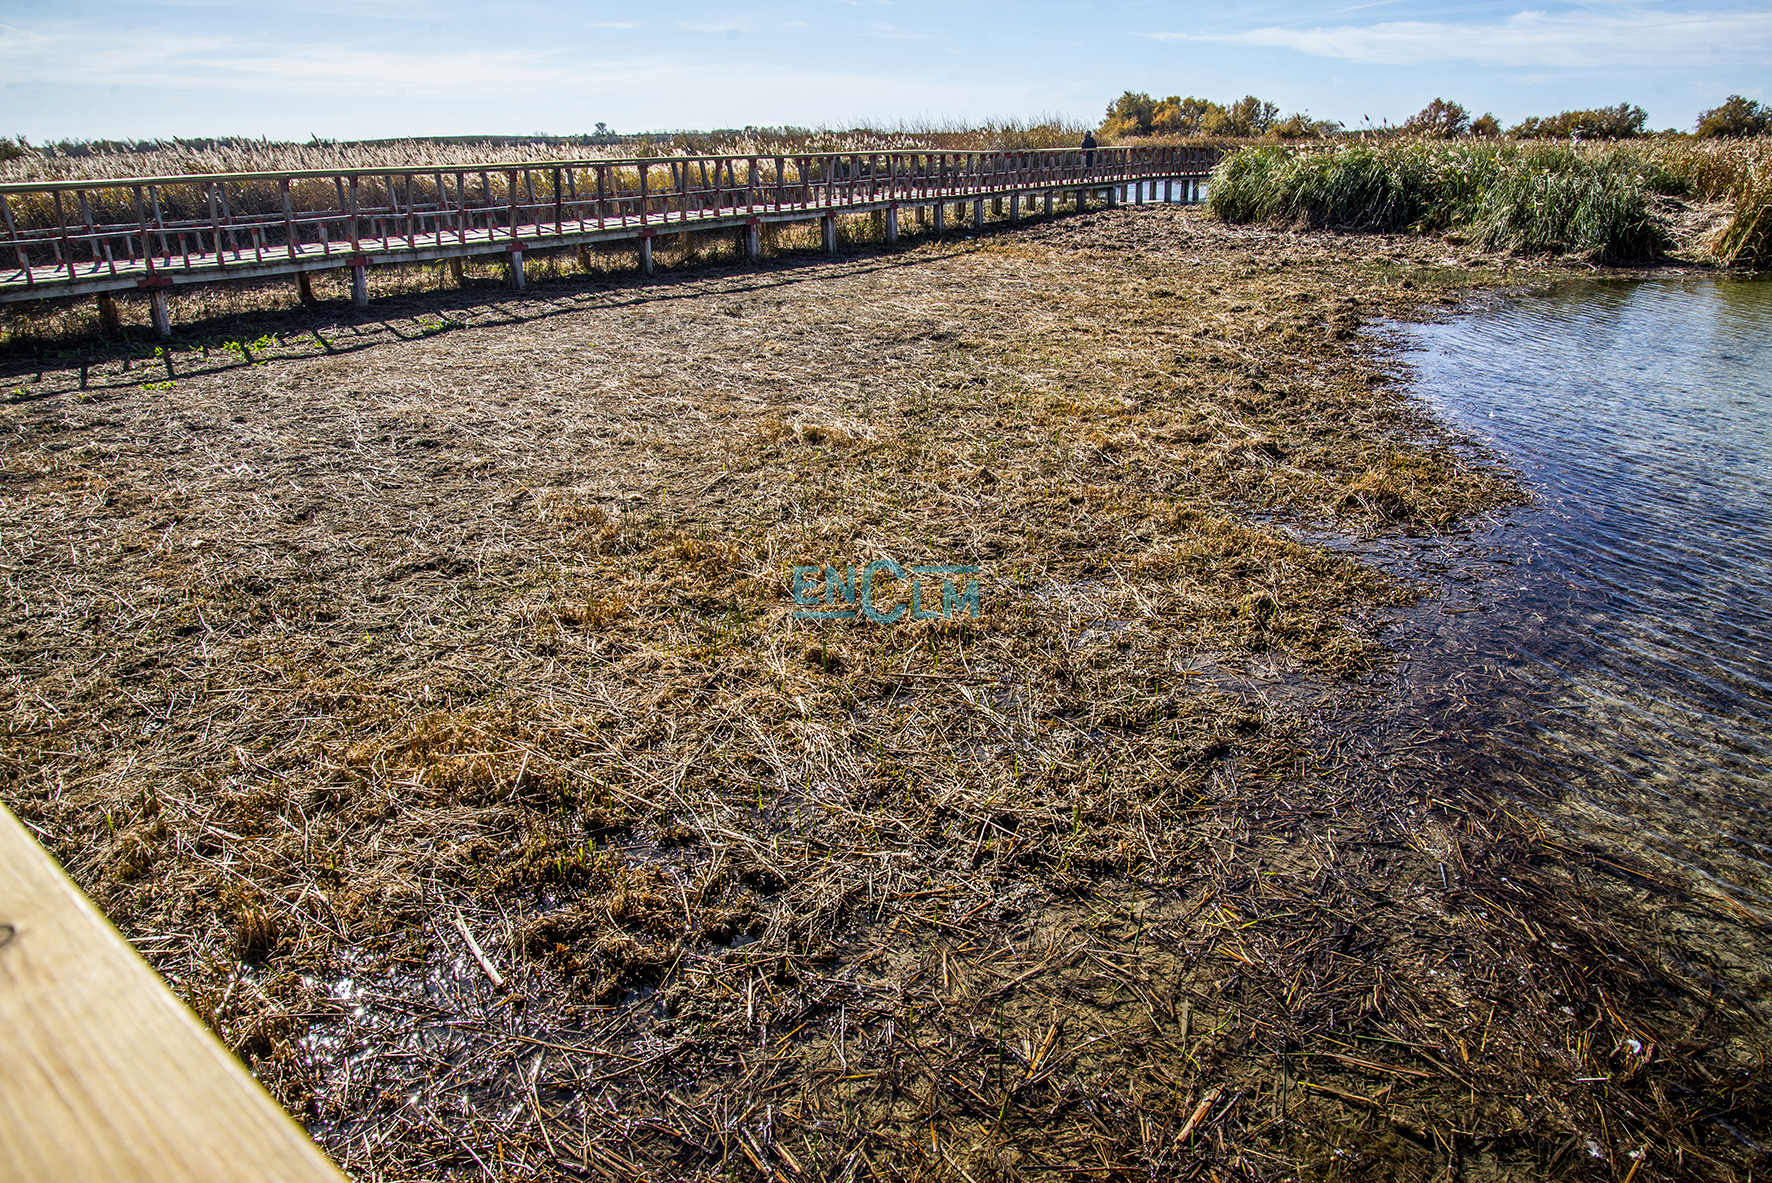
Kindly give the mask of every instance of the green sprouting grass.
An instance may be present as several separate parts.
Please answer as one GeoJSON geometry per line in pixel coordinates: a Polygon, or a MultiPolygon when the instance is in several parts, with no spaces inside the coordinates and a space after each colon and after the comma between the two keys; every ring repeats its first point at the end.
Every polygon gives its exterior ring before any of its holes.
{"type": "Polygon", "coordinates": [[[1209,193],[1209,209],[1222,220],[1378,231],[1430,233],[1458,230],[1490,250],[1573,255],[1603,263],[1640,263],[1658,258],[1672,246],[1670,232],[1654,211],[1658,196],[1731,201],[1734,218],[1703,247],[1719,262],[1764,266],[1772,254],[1772,154],[1764,140],[1716,148],[1683,143],[1607,146],[1413,142],[1319,148],[1255,147],[1232,151],[1215,171],[1209,193]]]}

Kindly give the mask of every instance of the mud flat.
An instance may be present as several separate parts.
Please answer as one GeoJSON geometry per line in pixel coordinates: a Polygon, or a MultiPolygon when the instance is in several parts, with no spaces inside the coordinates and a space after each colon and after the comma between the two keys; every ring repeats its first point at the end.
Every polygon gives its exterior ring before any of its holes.
{"type": "Polygon", "coordinates": [[[860,1178],[1747,1178],[1768,1142],[1759,988],[1655,920],[1667,887],[1622,853],[1572,844],[1447,762],[1435,722],[1392,710],[1395,610],[1441,594],[1439,580],[1322,539],[1436,536],[1524,496],[1515,477],[1431,419],[1366,323],[1453,311],[1463,293],[1561,274],[1434,240],[1230,229],[1183,209],[1144,206],[829,260],[786,255],[757,270],[688,264],[649,284],[619,272],[564,273],[520,296],[481,286],[302,311],[239,302],[161,357],[89,340],[15,347],[6,357],[0,548],[7,593],[0,793],[187,1001],[357,1177],[860,1178]],[[923,619],[798,620],[793,568],[881,561],[877,606],[912,606],[912,566],[977,566],[978,614],[918,583],[923,619]]]}

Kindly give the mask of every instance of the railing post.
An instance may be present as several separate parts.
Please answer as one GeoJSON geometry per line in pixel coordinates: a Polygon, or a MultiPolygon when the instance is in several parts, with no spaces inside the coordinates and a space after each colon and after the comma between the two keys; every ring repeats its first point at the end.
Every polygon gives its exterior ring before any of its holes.
{"type": "Polygon", "coordinates": [[[167,286],[157,285],[150,289],[151,317],[156,334],[163,338],[171,336],[171,329],[167,296],[167,286]]]}
{"type": "MultiPolygon", "coordinates": [[[[209,183],[205,187],[217,265],[225,268],[226,263],[217,211],[215,189],[214,183],[209,183]]],[[[199,253],[201,253],[201,243],[199,239],[199,253]]]]}
{"type": "Polygon", "coordinates": [[[288,178],[281,178],[280,183],[280,189],[284,215],[284,220],[286,235],[286,246],[289,258],[293,260],[297,257],[296,238],[288,178]]]}
{"type": "MultiPolygon", "coordinates": [[[[12,212],[4,194],[0,194],[0,214],[3,214],[9,240],[13,242],[16,253],[28,287],[35,285],[27,250],[20,241],[12,212]]],[[[144,249],[146,245],[145,233],[144,232],[144,249]]]]}
{"type": "Polygon", "coordinates": [[[150,203],[154,216],[154,221],[160,241],[162,254],[169,266],[171,257],[169,238],[165,229],[163,211],[160,203],[158,186],[150,185],[148,190],[150,203]]]}

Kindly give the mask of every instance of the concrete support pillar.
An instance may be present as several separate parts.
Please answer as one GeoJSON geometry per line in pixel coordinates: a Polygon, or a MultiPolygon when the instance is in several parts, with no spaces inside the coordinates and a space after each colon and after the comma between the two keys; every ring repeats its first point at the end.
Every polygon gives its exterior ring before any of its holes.
{"type": "Polygon", "coordinates": [[[992,216],[997,217],[1001,217],[1004,211],[1003,204],[1003,198],[999,196],[991,199],[991,208],[992,216]]]}
{"type": "Polygon", "coordinates": [[[1144,181],[1140,180],[1133,183],[1133,188],[1134,196],[1133,201],[1135,205],[1141,205],[1145,203],[1145,193],[1146,185],[1144,181]]]}
{"type": "Polygon", "coordinates": [[[157,334],[161,337],[171,337],[171,329],[166,288],[158,287],[151,290],[151,312],[153,325],[157,334]]]}
{"type": "Polygon", "coordinates": [[[837,250],[836,228],[834,215],[827,213],[821,219],[824,249],[827,254],[835,254],[837,250]]]}
{"type": "Polygon", "coordinates": [[[748,260],[753,263],[760,261],[761,250],[760,245],[760,222],[753,218],[747,225],[745,231],[745,250],[748,260]]]}
{"type": "Polygon", "coordinates": [[[1018,223],[1020,219],[1021,194],[1011,194],[1008,198],[1008,204],[1009,216],[1012,223],[1018,223]]]}
{"type": "Polygon", "coordinates": [[[311,308],[316,307],[317,301],[312,290],[310,274],[306,272],[297,272],[296,277],[299,301],[304,307],[311,308]]]}
{"type": "Polygon", "coordinates": [[[940,202],[935,205],[934,210],[934,226],[935,232],[939,235],[945,231],[945,202],[940,202]]]}
{"type": "Polygon", "coordinates": [[[1163,200],[1166,205],[1173,202],[1173,179],[1165,179],[1163,193],[1164,193],[1163,200]]]}
{"type": "Polygon", "coordinates": [[[648,234],[642,236],[639,241],[639,251],[640,267],[644,275],[650,276],[654,274],[653,249],[653,237],[648,234]]]}
{"type": "Polygon", "coordinates": [[[974,199],[973,205],[972,218],[972,225],[975,230],[982,230],[984,221],[984,199],[974,199]]]}
{"type": "Polygon", "coordinates": [[[888,246],[897,245],[899,232],[898,221],[898,209],[896,205],[890,205],[885,212],[885,241],[888,246]]]}
{"type": "Polygon", "coordinates": [[[1109,209],[1116,208],[1119,203],[1118,196],[1119,187],[1111,185],[1106,189],[1106,203],[1109,209]]]}
{"type": "Polygon", "coordinates": [[[513,290],[521,291],[525,290],[524,260],[524,252],[520,250],[509,251],[509,282],[513,290]]]}
{"type": "Polygon", "coordinates": [[[1044,194],[1043,211],[1045,215],[1050,216],[1053,211],[1054,196],[1052,189],[1047,189],[1044,194]]]}
{"type": "Polygon", "coordinates": [[[368,305],[367,276],[367,266],[363,264],[353,264],[351,268],[352,274],[351,288],[353,305],[359,309],[366,309],[368,305]]]}
{"type": "Polygon", "coordinates": [[[1087,201],[1086,190],[1079,189],[1075,192],[1074,197],[1075,210],[1080,213],[1086,211],[1087,207],[1087,201]]]}

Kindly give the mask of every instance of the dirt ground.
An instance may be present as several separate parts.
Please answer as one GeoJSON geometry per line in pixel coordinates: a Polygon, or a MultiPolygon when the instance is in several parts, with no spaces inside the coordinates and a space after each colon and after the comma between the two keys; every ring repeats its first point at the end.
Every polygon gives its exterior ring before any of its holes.
{"type": "MultiPolygon", "coordinates": [[[[20,335],[0,354],[1,795],[211,1027],[358,1179],[1745,1179],[1765,1167],[1762,1009],[1657,926],[1649,880],[1450,775],[1425,742],[1433,723],[1386,712],[1384,630],[1396,607],[1436,592],[1314,540],[1452,529],[1522,495],[1511,475],[1428,418],[1371,323],[1438,314],[1466,293],[1560,273],[1437,241],[1225,228],[1196,209],[1099,211],[831,259],[785,249],[760,267],[688,259],[651,281],[616,267],[544,267],[522,295],[470,276],[461,288],[390,276],[370,313],[222,293],[187,308],[171,352],[100,338],[20,335]],[[976,566],[978,612],[915,585],[923,620],[798,620],[794,568],[976,566]]],[[[873,587],[881,610],[911,603],[913,580],[883,574],[873,587]]]]}

